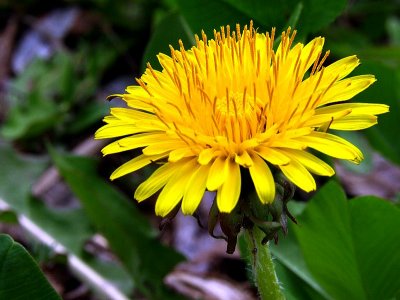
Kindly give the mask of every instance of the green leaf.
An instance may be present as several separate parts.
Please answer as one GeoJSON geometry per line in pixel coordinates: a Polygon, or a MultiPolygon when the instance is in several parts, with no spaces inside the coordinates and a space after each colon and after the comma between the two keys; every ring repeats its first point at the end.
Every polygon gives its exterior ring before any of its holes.
{"type": "Polygon", "coordinates": [[[133,279],[135,284],[146,297],[156,299],[161,298],[166,300],[169,296],[163,285],[162,278],[183,258],[174,251],[160,244],[155,237],[155,233],[146,220],[129,200],[97,175],[94,160],[87,158],[68,155],[61,155],[53,151],[52,156],[58,169],[74,193],[80,200],[90,220],[107,239],[112,249],[119,257],[133,279]]]}
{"type": "Polygon", "coordinates": [[[25,138],[34,137],[40,134],[44,131],[54,126],[60,118],[60,113],[54,103],[43,98],[39,91],[35,90],[25,97],[26,103],[23,105],[13,107],[10,111],[6,121],[1,129],[1,134],[7,139],[13,140],[25,137],[25,138]]]}
{"type": "MultiPolygon", "coordinates": [[[[67,255],[73,253],[91,267],[95,268],[94,259],[90,259],[86,253],[83,253],[83,244],[88,238],[94,234],[92,226],[81,208],[76,208],[68,210],[57,210],[46,207],[43,202],[30,196],[30,187],[43,171],[48,162],[44,159],[30,156],[23,156],[17,153],[11,146],[4,144],[0,144],[0,165],[8,172],[0,172],[0,198],[8,204],[18,216],[22,214],[57,242],[61,244],[68,251],[67,255]]],[[[130,278],[118,263],[109,261],[107,268],[98,268],[99,276],[106,278],[119,286],[123,285],[125,292],[131,291],[132,284],[125,284],[130,278]],[[109,270],[114,270],[112,274],[119,273],[119,277],[111,276],[109,270]]],[[[0,220],[4,222],[3,218],[8,216],[0,216],[0,220]]]]}
{"type": "MultiPolygon", "coordinates": [[[[297,28],[299,31],[300,35],[304,36],[309,33],[314,33],[322,29],[332,23],[344,10],[346,8],[347,2],[346,0],[304,0],[302,2],[304,6],[297,28]]],[[[291,8],[293,9],[297,3],[301,2],[297,0],[291,0],[291,8]]],[[[270,2],[274,3],[273,1],[270,2]]]]}
{"type": "Polygon", "coordinates": [[[321,189],[309,203],[302,215],[298,217],[299,226],[295,227],[296,236],[308,268],[319,283],[329,294],[333,299],[388,299],[396,296],[399,291],[400,281],[398,274],[400,267],[400,232],[392,228],[400,228],[400,210],[393,205],[383,200],[372,197],[362,197],[348,202],[340,186],[332,181],[321,189]]]}
{"type": "Polygon", "coordinates": [[[26,211],[28,195],[29,195],[31,186],[34,182],[44,170],[47,164],[46,159],[30,156],[23,156],[19,154],[9,145],[0,143],[0,162],[1,168],[5,171],[0,172],[0,197],[15,210],[20,213],[26,211]]]}
{"type": "MultiPolygon", "coordinates": [[[[282,282],[283,290],[288,292],[292,295],[308,294],[307,298],[297,296],[298,299],[331,299],[328,293],[323,289],[319,283],[313,276],[307,266],[303,256],[294,231],[294,227],[299,226],[288,221],[288,235],[280,238],[277,245],[270,243],[270,249],[278,263],[277,273],[280,280],[282,282]]],[[[296,217],[304,211],[306,206],[303,202],[290,201],[288,207],[290,212],[296,217]]]]}
{"type": "Polygon", "coordinates": [[[377,82],[362,93],[356,96],[353,102],[357,102],[359,101],[373,103],[382,103],[390,105],[390,113],[378,116],[378,125],[375,126],[364,131],[368,139],[372,146],[390,160],[400,165],[400,140],[397,131],[393,128],[398,128],[398,124],[400,113],[400,91],[399,87],[400,79],[400,73],[393,68],[384,65],[376,62],[368,61],[363,61],[363,63],[354,74],[373,74],[377,77],[377,82]]]}
{"type": "Polygon", "coordinates": [[[75,117],[67,120],[65,128],[65,133],[70,134],[78,134],[83,131],[90,126],[91,126],[100,120],[109,112],[110,108],[108,103],[91,102],[86,105],[81,109],[77,111],[75,117]]]}
{"type": "Polygon", "coordinates": [[[289,224],[289,233],[287,236],[280,238],[278,246],[270,243],[270,248],[272,253],[282,267],[277,269],[278,275],[282,283],[283,290],[293,290],[291,294],[295,294],[299,293],[308,295],[308,297],[302,299],[332,299],[310,272],[307,266],[292,227],[298,226],[297,225],[289,224]],[[301,281],[301,285],[294,284],[301,281]]]}
{"type": "Polygon", "coordinates": [[[0,299],[4,299],[23,300],[27,299],[34,300],[38,300],[47,299],[45,300],[61,299],[49,283],[34,260],[20,244],[14,242],[9,236],[0,233],[0,299]]]}
{"type": "Polygon", "coordinates": [[[0,211],[0,223],[4,223],[17,224],[18,222],[18,218],[15,212],[11,210],[3,210],[5,211],[0,211]]]}
{"type": "Polygon", "coordinates": [[[395,45],[400,46],[400,19],[397,17],[392,16],[386,20],[386,24],[387,30],[388,31],[391,42],[391,44],[395,45]]]}
{"type": "Polygon", "coordinates": [[[28,208],[26,214],[38,227],[45,229],[46,233],[53,237],[61,244],[68,249],[69,252],[78,255],[82,254],[82,248],[84,244],[94,233],[93,229],[82,208],[67,209],[61,209],[57,210],[48,208],[42,201],[31,197],[28,202],[28,208]]]}
{"type": "Polygon", "coordinates": [[[178,42],[180,38],[185,46],[188,48],[195,43],[194,35],[182,17],[175,11],[164,16],[157,24],[146,47],[143,57],[141,70],[144,70],[148,61],[151,64],[153,68],[158,69],[161,67],[156,57],[160,52],[169,55],[170,53],[169,45],[172,45],[176,50],[179,46],[178,42]]]}
{"type": "Polygon", "coordinates": [[[289,1],[255,0],[193,0],[191,1],[179,0],[177,2],[181,13],[185,18],[193,32],[198,33],[203,29],[212,36],[212,30],[229,24],[234,29],[237,23],[243,26],[253,20],[256,28],[260,27],[264,31],[276,27],[279,34],[288,24],[293,25],[298,17],[298,23],[296,27],[299,31],[299,34],[304,37],[311,32],[316,32],[329,24],[335,20],[345,8],[347,2],[344,0],[305,0],[301,2],[294,0],[289,1]]]}
{"type": "Polygon", "coordinates": [[[351,219],[352,237],[359,268],[363,283],[368,299],[390,299],[400,292],[400,278],[399,274],[400,266],[400,231],[395,229],[400,228],[400,209],[387,201],[371,196],[366,196],[354,199],[349,202],[349,208],[351,219]]]}
{"type": "MultiPolygon", "coordinates": [[[[236,7],[227,1],[219,0],[193,0],[189,1],[183,0],[177,0],[177,5],[178,3],[180,13],[182,14],[190,28],[195,34],[200,34],[202,29],[211,38],[213,38],[213,29],[219,30],[221,26],[230,25],[233,30],[238,22],[243,26],[250,23],[249,22],[252,18],[243,11],[240,10],[240,5],[236,6],[236,7]]],[[[255,22],[257,26],[259,22],[255,22]]]]}
{"type": "Polygon", "coordinates": [[[284,294],[287,300],[309,299],[330,299],[328,298],[324,297],[304,281],[295,273],[285,265],[280,262],[279,258],[274,261],[275,266],[275,270],[284,294]]]}
{"type": "Polygon", "coordinates": [[[360,164],[355,164],[346,160],[340,161],[340,165],[344,166],[348,170],[354,173],[359,174],[363,174],[372,173],[374,166],[373,155],[377,152],[373,150],[366,138],[366,137],[359,132],[353,131],[334,131],[334,133],[345,139],[353,144],[360,149],[361,149],[364,157],[360,164]]]}
{"type": "Polygon", "coordinates": [[[366,135],[371,146],[378,151],[388,159],[395,163],[400,164],[400,141],[398,138],[397,131],[393,129],[398,127],[398,121],[400,114],[400,71],[400,46],[385,46],[375,47],[370,45],[365,41],[360,41],[360,37],[366,38],[357,32],[346,29],[348,36],[344,38],[341,32],[334,38],[327,39],[329,45],[327,46],[336,57],[340,57],[357,54],[360,58],[362,64],[350,75],[374,74],[377,80],[374,84],[364,91],[353,98],[351,102],[382,103],[390,106],[390,112],[383,115],[378,116],[378,125],[372,127],[362,132],[366,135]]]}

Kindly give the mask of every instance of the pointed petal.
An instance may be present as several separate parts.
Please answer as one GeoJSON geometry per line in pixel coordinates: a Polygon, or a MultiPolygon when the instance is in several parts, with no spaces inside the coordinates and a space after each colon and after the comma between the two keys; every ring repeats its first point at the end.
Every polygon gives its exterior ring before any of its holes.
{"type": "Polygon", "coordinates": [[[184,148],[188,145],[181,140],[177,139],[168,139],[170,140],[163,141],[150,145],[147,147],[143,149],[143,154],[148,155],[157,155],[168,152],[172,151],[178,148],[184,148]]]}
{"type": "Polygon", "coordinates": [[[282,165],[287,164],[290,162],[290,158],[278,150],[271,148],[260,146],[255,149],[256,153],[262,157],[265,160],[275,165],[282,165]]]}
{"type": "Polygon", "coordinates": [[[147,156],[145,155],[140,155],[129,161],[125,163],[118,168],[111,174],[110,179],[113,180],[129,173],[135,172],[137,170],[159,159],[166,157],[168,155],[162,154],[160,155],[147,156]]]}
{"type": "Polygon", "coordinates": [[[205,192],[206,187],[206,183],[210,166],[211,165],[200,165],[195,172],[191,177],[186,187],[183,198],[182,206],[182,210],[183,214],[188,214],[192,215],[196,210],[205,192]]]}
{"type": "Polygon", "coordinates": [[[235,158],[235,162],[240,165],[245,167],[249,167],[253,165],[253,163],[252,159],[248,153],[247,151],[242,151],[244,152],[240,155],[236,155],[235,158]]]}
{"type": "Polygon", "coordinates": [[[256,190],[258,197],[263,204],[272,203],[275,197],[275,185],[273,177],[269,167],[265,161],[256,154],[252,157],[254,163],[252,167],[249,168],[250,174],[256,190]]]}
{"type": "Polygon", "coordinates": [[[169,153],[169,158],[167,159],[171,162],[176,162],[182,159],[187,157],[191,157],[196,155],[193,151],[193,149],[188,147],[182,147],[184,148],[179,148],[174,150],[169,153]]]}
{"type": "Polygon", "coordinates": [[[158,168],[149,178],[139,185],[135,192],[134,197],[138,202],[140,202],[150,197],[157,192],[166,184],[173,174],[174,174],[188,161],[180,161],[176,163],[167,163],[158,168]]]}
{"type": "Polygon", "coordinates": [[[307,71],[311,66],[317,58],[319,53],[321,52],[324,44],[324,38],[320,37],[316,37],[318,38],[315,38],[307,44],[306,44],[302,50],[301,55],[300,61],[302,62],[302,71],[303,73],[307,71]]]}
{"type": "Polygon", "coordinates": [[[330,123],[339,118],[341,118],[351,113],[351,109],[345,109],[347,110],[342,110],[337,112],[324,114],[316,114],[307,120],[304,124],[304,126],[317,127],[319,127],[327,123],[330,123]]]}
{"type": "Polygon", "coordinates": [[[308,192],[312,191],[316,189],[316,184],[314,179],[307,169],[300,163],[296,160],[290,160],[292,161],[288,164],[283,166],[279,166],[285,176],[297,186],[304,190],[304,191],[308,192]]]}
{"type": "Polygon", "coordinates": [[[109,144],[109,145],[105,146],[102,150],[103,155],[107,155],[109,154],[121,152],[147,146],[154,143],[158,143],[162,139],[168,138],[165,133],[155,133],[144,133],[138,134],[121,139],[109,144]]]}
{"type": "Polygon", "coordinates": [[[329,65],[325,68],[325,70],[324,74],[332,74],[333,77],[338,76],[337,80],[339,80],[345,77],[349,74],[360,64],[359,59],[354,54],[353,56],[349,56],[341,59],[329,65]]]}
{"type": "Polygon", "coordinates": [[[334,114],[338,112],[343,111],[351,110],[351,114],[360,114],[364,115],[365,114],[376,115],[385,113],[389,111],[389,106],[384,104],[370,103],[342,103],[340,104],[335,104],[323,107],[317,108],[315,112],[316,115],[325,114],[334,114]]]}
{"type": "Polygon", "coordinates": [[[212,164],[210,168],[206,184],[208,190],[211,191],[217,190],[223,183],[228,175],[230,175],[228,173],[227,160],[222,158],[223,157],[217,157],[212,164]]]}
{"type": "Polygon", "coordinates": [[[376,124],[377,124],[377,117],[372,115],[350,115],[333,121],[330,126],[331,129],[349,131],[360,130],[368,128],[376,124]]]}
{"type": "Polygon", "coordinates": [[[367,88],[376,81],[375,77],[372,75],[359,75],[361,76],[356,76],[341,80],[337,82],[324,94],[322,98],[319,102],[319,106],[329,103],[341,101],[345,101],[350,99],[361,92],[367,88]]]}
{"type": "Polygon", "coordinates": [[[203,150],[202,150],[199,155],[198,162],[203,165],[206,165],[215,157],[216,153],[215,149],[211,148],[207,148],[203,150]]]}
{"type": "Polygon", "coordinates": [[[355,163],[359,163],[363,158],[361,151],[355,146],[346,140],[335,135],[330,134],[322,132],[314,132],[307,136],[297,138],[312,148],[333,157],[343,159],[349,160],[355,163]]]}
{"type": "Polygon", "coordinates": [[[225,181],[222,186],[218,189],[217,196],[217,204],[220,212],[224,213],[228,213],[232,211],[236,205],[239,199],[241,187],[240,167],[234,161],[227,157],[228,164],[227,162],[228,168],[228,175],[225,181]]]}
{"type": "Polygon", "coordinates": [[[159,216],[164,217],[176,207],[181,200],[187,184],[193,172],[193,168],[197,165],[196,159],[192,159],[184,164],[179,170],[176,170],[174,174],[169,180],[165,186],[162,190],[157,200],[155,208],[156,214],[159,216]]]}
{"type": "Polygon", "coordinates": [[[113,107],[115,108],[111,108],[110,113],[114,116],[120,120],[139,121],[147,120],[154,121],[159,121],[159,119],[154,114],[145,112],[140,110],[118,107],[113,107]]]}
{"type": "Polygon", "coordinates": [[[294,150],[290,149],[284,149],[286,150],[282,150],[282,152],[292,159],[296,160],[304,166],[310,171],[315,174],[323,176],[333,176],[335,172],[332,167],[320,159],[313,155],[305,151],[294,150]]]}

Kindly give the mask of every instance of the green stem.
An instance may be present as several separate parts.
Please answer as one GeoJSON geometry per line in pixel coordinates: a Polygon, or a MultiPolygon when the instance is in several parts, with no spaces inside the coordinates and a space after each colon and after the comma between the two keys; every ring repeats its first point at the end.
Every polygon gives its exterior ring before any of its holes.
{"type": "Polygon", "coordinates": [[[261,300],[284,300],[285,298],[280,288],[273,263],[268,244],[262,246],[261,241],[264,236],[263,232],[255,226],[251,230],[247,230],[245,235],[250,255],[254,280],[258,289],[261,300]]]}

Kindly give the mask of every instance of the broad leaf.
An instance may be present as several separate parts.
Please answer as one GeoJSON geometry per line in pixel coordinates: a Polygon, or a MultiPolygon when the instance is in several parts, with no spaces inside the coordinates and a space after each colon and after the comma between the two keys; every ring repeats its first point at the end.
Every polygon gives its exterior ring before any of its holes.
{"type": "MultiPolygon", "coordinates": [[[[287,226],[289,226],[288,235],[280,238],[278,244],[270,243],[270,249],[277,261],[277,273],[278,277],[282,283],[283,290],[287,295],[288,299],[290,295],[298,295],[297,299],[331,299],[328,293],[323,289],[319,283],[310,272],[307,266],[303,256],[294,231],[294,227],[299,226],[289,221],[287,226]],[[307,295],[307,297],[300,297],[299,295],[307,295]]],[[[306,206],[304,203],[293,201],[289,202],[289,210],[296,217],[300,215],[306,206]]]]}
{"type": "Polygon", "coordinates": [[[49,283],[34,260],[24,248],[19,244],[14,242],[9,236],[0,233],[0,299],[4,299],[23,300],[27,299],[32,300],[40,300],[44,299],[49,300],[61,299],[49,283]]]}
{"type": "Polygon", "coordinates": [[[395,206],[381,199],[373,197],[364,197],[355,199],[349,202],[341,189],[336,183],[330,182],[320,190],[307,206],[302,215],[298,217],[299,226],[295,227],[296,236],[308,268],[319,283],[329,294],[333,299],[388,299],[396,296],[400,287],[400,279],[398,271],[400,267],[400,232],[392,229],[400,228],[400,210],[395,206]]]}
{"type": "Polygon", "coordinates": [[[160,52],[165,54],[170,55],[169,45],[172,45],[175,49],[179,49],[179,39],[181,39],[186,48],[190,48],[195,43],[194,35],[186,23],[182,16],[175,12],[166,15],[158,22],[147,45],[143,56],[142,65],[142,70],[145,69],[148,62],[156,69],[160,69],[160,65],[156,57],[160,52]]]}
{"type": "MultiPolygon", "coordinates": [[[[10,146],[5,144],[0,144],[0,165],[7,171],[0,172],[0,196],[1,200],[7,203],[14,211],[14,219],[12,211],[7,213],[0,214],[0,221],[4,222],[8,220],[11,221],[22,214],[47,235],[63,246],[66,250],[68,254],[73,253],[85,262],[88,269],[93,268],[97,270],[97,275],[112,281],[116,285],[122,287],[125,293],[129,293],[132,289],[132,282],[126,272],[118,263],[111,261],[107,263],[107,268],[97,268],[98,265],[104,265],[105,263],[90,257],[85,253],[83,255],[83,244],[88,238],[94,234],[92,226],[81,208],[77,208],[66,210],[57,210],[46,207],[44,203],[39,199],[32,198],[30,194],[31,185],[37,180],[47,164],[45,159],[32,156],[23,156],[19,154],[10,146]]],[[[40,240],[40,237],[32,236],[35,238],[40,240]]]]}
{"type": "Polygon", "coordinates": [[[380,125],[370,128],[365,132],[371,145],[380,152],[387,158],[400,165],[400,140],[398,137],[398,132],[393,129],[398,128],[400,112],[400,91],[399,87],[400,79],[400,72],[394,69],[375,62],[364,61],[357,72],[369,73],[375,75],[378,81],[355,99],[365,102],[375,102],[388,104],[390,107],[390,112],[384,115],[379,116],[378,121],[380,125]]]}
{"type": "Polygon", "coordinates": [[[95,161],[88,158],[66,155],[61,155],[53,152],[52,156],[56,165],[60,172],[82,204],[90,220],[108,240],[112,249],[119,257],[141,292],[149,298],[157,298],[167,299],[168,295],[162,283],[163,277],[183,258],[174,251],[160,244],[157,240],[154,232],[147,221],[127,198],[102,179],[96,174],[95,161]]]}
{"type": "Polygon", "coordinates": [[[281,267],[277,268],[278,277],[282,283],[283,291],[288,291],[293,294],[305,294],[309,296],[300,299],[331,299],[328,293],[323,289],[319,283],[310,272],[307,266],[295,235],[292,228],[298,225],[289,224],[289,233],[287,236],[280,238],[278,246],[271,243],[270,244],[271,251],[281,267]],[[301,285],[297,285],[298,282],[301,282],[301,285]]]}
{"type": "Polygon", "coordinates": [[[370,46],[364,42],[358,43],[357,38],[352,35],[345,43],[340,39],[341,35],[339,35],[336,41],[333,39],[328,39],[329,45],[328,47],[335,56],[340,57],[357,54],[360,58],[362,64],[358,67],[355,70],[351,75],[371,74],[375,75],[377,82],[364,91],[353,98],[352,102],[382,103],[390,106],[390,112],[382,115],[378,116],[378,125],[362,131],[367,137],[372,146],[388,159],[400,165],[400,142],[397,131],[393,129],[398,128],[398,120],[400,113],[400,74],[399,70],[400,64],[400,47],[374,47],[370,46]]]}
{"type": "Polygon", "coordinates": [[[367,196],[354,199],[349,202],[349,208],[351,219],[352,236],[359,269],[361,276],[364,289],[368,299],[389,299],[394,298],[400,291],[400,230],[400,209],[384,200],[371,196],[367,196]]]}
{"type": "Polygon", "coordinates": [[[17,153],[17,151],[7,144],[0,143],[0,163],[1,167],[0,178],[0,198],[7,202],[7,204],[20,213],[26,211],[28,198],[27,197],[30,192],[31,186],[33,183],[45,169],[47,162],[42,158],[30,156],[23,156],[17,153]]]}
{"type": "Polygon", "coordinates": [[[276,27],[279,32],[286,29],[288,22],[291,26],[297,22],[290,23],[295,11],[299,10],[298,23],[296,27],[299,31],[299,34],[304,37],[311,32],[316,32],[334,21],[344,9],[346,5],[346,0],[328,0],[322,1],[318,0],[292,1],[253,0],[249,1],[243,0],[193,0],[191,1],[179,0],[177,2],[181,13],[185,18],[192,30],[197,33],[203,29],[212,36],[212,30],[229,24],[233,29],[238,22],[243,26],[251,20],[255,21],[255,27],[264,31],[276,27]],[[299,7],[304,7],[300,11],[299,7]]]}

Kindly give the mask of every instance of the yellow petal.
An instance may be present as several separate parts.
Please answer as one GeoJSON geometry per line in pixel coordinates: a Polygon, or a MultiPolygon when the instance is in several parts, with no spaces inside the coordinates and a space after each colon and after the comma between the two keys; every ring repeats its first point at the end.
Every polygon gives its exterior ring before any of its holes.
{"type": "Polygon", "coordinates": [[[236,155],[235,158],[235,162],[240,165],[246,167],[246,168],[252,166],[253,164],[252,158],[250,156],[247,151],[244,151],[240,154],[242,155],[236,155]]]}
{"type": "Polygon", "coordinates": [[[200,165],[191,177],[186,187],[183,198],[182,205],[182,212],[185,214],[193,214],[196,210],[205,192],[207,179],[209,170],[211,165],[200,165]]]}
{"type": "Polygon", "coordinates": [[[309,153],[305,151],[294,150],[290,149],[286,149],[281,151],[284,153],[293,160],[294,159],[296,160],[303,165],[310,171],[315,174],[323,176],[333,176],[335,172],[332,167],[320,159],[309,153]]]}
{"type": "Polygon", "coordinates": [[[203,150],[202,150],[199,155],[198,162],[203,165],[207,165],[215,156],[216,152],[215,149],[211,148],[207,148],[203,150]]]}
{"type": "Polygon", "coordinates": [[[345,116],[350,114],[351,113],[351,109],[345,109],[347,110],[343,110],[336,112],[324,114],[316,114],[309,119],[309,120],[305,122],[305,126],[315,127],[319,127],[324,124],[327,123],[331,123],[333,119],[334,120],[345,116]]]}
{"type": "Polygon", "coordinates": [[[115,107],[117,108],[111,108],[110,113],[117,118],[121,120],[125,120],[138,121],[138,120],[143,121],[143,120],[158,121],[158,119],[154,114],[145,112],[139,110],[127,108],[115,107]]]}
{"type": "Polygon", "coordinates": [[[341,80],[336,83],[324,94],[322,98],[319,102],[319,105],[335,102],[341,101],[345,101],[350,99],[361,92],[367,88],[376,81],[375,77],[372,75],[361,75],[341,80]]]}
{"type": "Polygon", "coordinates": [[[100,139],[118,137],[126,135],[141,133],[146,132],[162,131],[165,129],[165,125],[160,122],[155,121],[149,122],[143,122],[139,125],[137,121],[122,121],[117,119],[112,122],[103,126],[96,131],[95,136],[96,139],[100,139]]]}
{"type": "Polygon", "coordinates": [[[175,170],[174,174],[169,180],[165,186],[162,190],[157,200],[155,208],[156,214],[159,216],[164,217],[175,208],[175,207],[181,200],[187,184],[193,172],[193,168],[195,168],[197,164],[196,159],[192,159],[184,164],[181,168],[175,170]]]}
{"type": "Polygon", "coordinates": [[[156,143],[163,139],[168,138],[165,133],[155,133],[144,133],[138,134],[121,139],[111,143],[102,149],[103,155],[107,155],[112,153],[116,153],[133,149],[147,146],[150,144],[156,143]]]}
{"type": "Polygon", "coordinates": [[[297,186],[304,190],[304,191],[308,192],[312,191],[316,189],[316,185],[315,181],[313,177],[305,167],[300,163],[296,160],[294,159],[288,164],[283,166],[279,166],[285,176],[297,186]]]}
{"type": "Polygon", "coordinates": [[[206,184],[208,190],[211,191],[217,190],[223,183],[228,175],[228,160],[225,159],[221,157],[217,157],[212,164],[210,168],[206,184]]]}
{"type": "Polygon", "coordinates": [[[361,151],[355,146],[349,142],[344,139],[334,135],[322,132],[314,132],[307,136],[297,138],[312,148],[328,155],[334,157],[342,159],[346,159],[356,163],[359,163],[363,158],[361,151]]]}
{"type": "Polygon", "coordinates": [[[325,68],[324,74],[328,75],[332,74],[331,77],[339,76],[337,78],[337,80],[339,80],[345,77],[349,74],[360,64],[359,60],[356,55],[352,55],[354,56],[349,56],[339,60],[331,64],[325,68]]]}
{"type": "Polygon", "coordinates": [[[228,213],[232,211],[236,205],[239,199],[241,187],[240,167],[234,161],[227,157],[228,164],[227,162],[228,168],[228,175],[225,181],[222,186],[218,189],[217,196],[217,205],[220,212],[224,213],[228,213]]]}
{"type": "Polygon", "coordinates": [[[149,146],[143,149],[143,153],[146,155],[160,155],[158,154],[169,152],[178,148],[183,148],[187,146],[188,145],[181,140],[177,139],[170,139],[166,141],[162,141],[156,144],[149,145],[149,146]]]}
{"type": "Polygon", "coordinates": [[[302,143],[299,139],[281,138],[280,139],[274,140],[268,144],[269,147],[274,148],[284,148],[297,149],[302,150],[306,148],[306,144],[302,143]]]}
{"type": "Polygon", "coordinates": [[[302,49],[300,61],[302,62],[302,68],[303,66],[302,72],[304,72],[309,69],[314,62],[317,58],[318,55],[321,51],[323,47],[324,43],[324,38],[320,37],[316,37],[318,38],[315,38],[311,41],[302,49]]]}
{"type": "Polygon", "coordinates": [[[260,146],[255,149],[255,150],[257,154],[267,161],[275,165],[282,165],[287,164],[290,162],[290,158],[285,155],[281,152],[272,148],[265,147],[261,146],[260,146]]]}
{"type": "Polygon", "coordinates": [[[305,123],[305,126],[318,127],[326,123],[329,123],[330,128],[340,130],[358,130],[370,127],[377,123],[376,115],[388,112],[389,106],[382,104],[352,103],[346,103],[342,104],[336,104],[316,109],[316,114],[305,123]]]}
{"type": "Polygon", "coordinates": [[[334,114],[338,112],[343,111],[351,110],[351,114],[357,114],[366,115],[364,114],[376,115],[385,113],[389,111],[389,106],[384,104],[368,103],[343,103],[339,104],[336,104],[323,107],[316,109],[316,115],[323,114],[334,114]]]}
{"type": "Polygon", "coordinates": [[[186,147],[182,147],[184,148],[179,148],[174,150],[169,153],[169,158],[167,159],[171,162],[176,162],[182,159],[183,158],[194,156],[196,155],[192,148],[186,147]]]}
{"type": "Polygon", "coordinates": [[[113,123],[114,124],[107,124],[99,128],[95,133],[95,139],[101,139],[117,137],[143,132],[143,129],[133,124],[129,124],[129,125],[121,123],[117,124],[113,123]]]}
{"type": "Polygon", "coordinates": [[[331,129],[340,130],[349,130],[351,131],[365,129],[377,124],[377,117],[372,115],[350,115],[333,121],[330,126],[331,129]]]}
{"type": "Polygon", "coordinates": [[[252,157],[254,164],[249,169],[258,197],[262,203],[266,204],[268,203],[272,203],[275,197],[275,185],[273,177],[269,167],[262,158],[261,158],[256,154],[252,157]]]}
{"type": "Polygon", "coordinates": [[[120,177],[133,172],[159,159],[166,157],[168,155],[162,154],[160,155],[148,156],[144,155],[140,155],[129,161],[125,163],[118,168],[111,174],[110,179],[113,180],[120,177]]]}
{"type": "Polygon", "coordinates": [[[162,188],[167,182],[173,174],[181,168],[183,164],[188,161],[181,161],[176,163],[167,163],[158,168],[149,178],[139,185],[135,192],[134,197],[136,200],[140,202],[148,198],[154,194],[162,188]]]}

